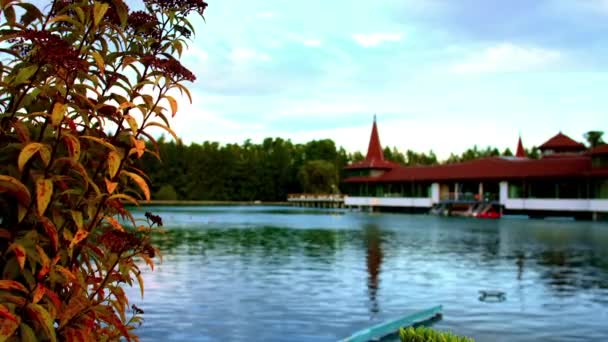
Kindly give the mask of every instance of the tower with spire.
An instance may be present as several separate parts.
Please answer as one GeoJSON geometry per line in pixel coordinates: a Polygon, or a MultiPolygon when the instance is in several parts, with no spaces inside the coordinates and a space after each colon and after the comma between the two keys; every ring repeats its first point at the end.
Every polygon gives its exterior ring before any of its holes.
{"type": "Polygon", "coordinates": [[[521,136],[520,134],[518,141],[517,148],[516,152],[515,157],[522,158],[526,158],[527,156],[524,148],[522,142],[521,136]]]}
{"type": "Polygon", "coordinates": [[[374,115],[373,123],[367,153],[364,160],[347,166],[345,169],[355,171],[349,173],[355,173],[359,175],[370,176],[374,177],[379,176],[389,170],[399,167],[399,164],[385,160],[383,151],[379,137],[376,115],[374,115]]]}

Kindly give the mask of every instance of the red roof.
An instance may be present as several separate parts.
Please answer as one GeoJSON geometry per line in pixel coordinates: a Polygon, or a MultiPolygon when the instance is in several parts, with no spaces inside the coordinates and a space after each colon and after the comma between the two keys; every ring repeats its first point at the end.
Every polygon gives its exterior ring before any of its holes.
{"type": "Polygon", "coordinates": [[[521,137],[519,137],[518,142],[517,148],[515,156],[520,158],[524,158],[526,157],[526,153],[522,143],[521,137]]]}
{"type": "Polygon", "coordinates": [[[587,148],[581,143],[577,142],[569,137],[560,132],[556,135],[541,145],[539,148],[542,151],[546,150],[567,151],[582,151],[587,148]]]}
{"type": "Polygon", "coordinates": [[[382,148],[380,143],[378,131],[375,116],[374,120],[370,139],[367,153],[366,157],[363,161],[351,164],[346,167],[346,169],[391,169],[399,166],[399,164],[385,160],[384,157],[382,148]]]}
{"type": "Polygon", "coordinates": [[[589,154],[594,155],[608,154],[608,144],[603,144],[598,146],[597,146],[588,151],[589,154]]]}
{"type": "Polygon", "coordinates": [[[353,183],[375,181],[380,182],[425,181],[468,180],[505,180],[517,178],[562,177],[576,177],[583,176],[591,170],[591,161],[589,157],[581,156],[569,156],[571,157],[542,159],[538,160],[503,157],[494,157],[475,160],[466,162],[433,166],[400,167],[389,171],[377,178],[359,177],[348,177],[344,182],[353,183]]]}

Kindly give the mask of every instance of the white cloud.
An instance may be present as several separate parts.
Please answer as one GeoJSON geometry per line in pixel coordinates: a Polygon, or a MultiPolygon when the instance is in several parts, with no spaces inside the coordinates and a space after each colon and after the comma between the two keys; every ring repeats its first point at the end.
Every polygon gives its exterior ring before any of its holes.
{"type": "Polygon", "coordinates": [[[530,70],[546,66],[560,59],[561,55],[559,51],[548,49],[520,46],[509,43],[504,43],[486,49],[480,53],[471,56],[465,61],[456,64],[452,66],[451,71],[457,73],[480,73],[503,72],[514,72],[530,70]]]}
{"type": "Polygon", "coordinates": [[[366,34],[354,34],[352,37],[355,42],[360,45],[364,47],[374,47],[387,42],[397,42],[401,41],[402,37],[402,33],[370,33],[366,34]]]}
{"type": "Polygon", "coordinates": [[[303,44],[306,46],[313,47],[317,47],[321,45],[323,43],[319,40],[315,39],[307,39],[303,41],[303,44]]]}
{"type": "Polygon", "coordinates": [[[252,49],[244,48],[235,48],[229,53],[229,58],[235,63],[246,63],[250,61],[257,61],[266,62],[271,60],[271,57],[267,54],[262,52],[258,52],[252,49]]]}

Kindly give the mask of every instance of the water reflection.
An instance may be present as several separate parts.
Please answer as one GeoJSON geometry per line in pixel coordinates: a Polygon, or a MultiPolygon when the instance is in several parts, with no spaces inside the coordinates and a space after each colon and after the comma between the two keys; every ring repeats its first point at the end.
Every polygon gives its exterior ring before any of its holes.
{"type": "Polygon", "coordinates": [[[381,270],[383,255],[381,244],[381,233],[379,227],[375,225],[369,225],[364,227],[364,239],[366,243],[366,260],[368,276],[367,287],[368,285],[368,293],[371,305],[370,310],[372,317],[373,318],[380,310],[377,298],[377,293],[379,286],[379,277],[381,270]]]}
{"type": "MultiPolygon", "coordinates": [[[[170,208],[164,213],[154,208],[170,226],[166,234],[155,237],[165,257],[157,272],[145,273],[146,295],[144,302],[134,302],[145,310],[145,323],[141,331],[143,341],[283,341],[335,341],[373,323],[438,304],[444,304],[444,318],[435,327],[450,330],[484,341],[547,341],[608,340],[608,301],[608,225],[580,222],[569,223],[510,220],[493,221],[446,219],[426,216],[343,213],[331,215],[303,211],[226,208],[177,210],[170,208]],[[507,300],[492,304],[479,300],[479,290],[505,291],[507,300]]],[[[133,289],[131,297],[138,298],[138,292],[133,289]]]]}

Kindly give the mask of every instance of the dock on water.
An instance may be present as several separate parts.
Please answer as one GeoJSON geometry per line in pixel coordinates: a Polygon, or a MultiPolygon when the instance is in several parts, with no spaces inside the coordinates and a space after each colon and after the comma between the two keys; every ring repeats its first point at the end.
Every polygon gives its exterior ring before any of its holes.
{"type": "Polygon", "coordinates": [[[442,306],[438,305],[425,310],[420,311],[395,319],[387,321],[359,331],[339,342],[358,342],[377,341],[387,336],[397,333],[400,328],[404,327],[408,327],[430,321],[439,317],[441,317],[442,310],[442,306]]]}
{"type": "Polygon", "coordinates": [[[344,196],[340,194],[288,194],[288,198],[287,200],[291,205],[301,207],[324,208],[344,208],[344,196]]]}

